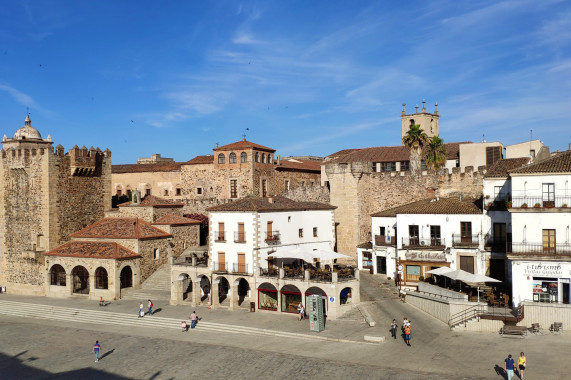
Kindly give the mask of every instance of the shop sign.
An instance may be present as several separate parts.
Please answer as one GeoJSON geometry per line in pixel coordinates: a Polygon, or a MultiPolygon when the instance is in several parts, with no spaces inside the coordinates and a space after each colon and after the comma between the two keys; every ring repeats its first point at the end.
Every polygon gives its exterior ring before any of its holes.
{"type": "Polygon", "coordinates": [[[406,259],[408,260],[431,261],[446,261],[446,254],[442,252],[411,252],[407,251],[405,254],[406,259]]]}
{"type": "Polygon", "coordinates": [[[524,275],[529,276],[545,277],[562,276],[563,272],[561,264],[557,263],[558,264],[546,263],[540,263],[536,264],[528,264],[524,269],[524,275]]]}

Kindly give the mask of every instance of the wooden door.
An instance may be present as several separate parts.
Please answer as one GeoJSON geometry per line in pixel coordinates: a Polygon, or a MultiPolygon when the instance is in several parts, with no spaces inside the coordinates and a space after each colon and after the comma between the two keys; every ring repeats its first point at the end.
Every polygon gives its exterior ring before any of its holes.
{"type": "Polygon", "coordinates": [[[237,241],[240,242],[244,242],[245,240],[245,238],[244,233],[245,235],[244,228],[244,223],[238,223],[238,232],[237,241]]]}
{"type": "Polygon", "coordinates": [[[544,229],[542,230],[543,240],[543,253],[548,253],[552,254],[556,253],[555,237],[556,237],[554,229],[544,229]]]}
{"type": "Polygon", "coordinates": [[[219,227],[217,239],[219,241],[224,241],[225,239],[224,223],[223,222],[219,222],[219,227]]]}
{"type": "Polygon", "coordinates": [[[272,240],[273,236],[273,223],[272,221],[268,221],[267,224],[267,234],[266,239],[268,240],[272,240]]]}
{"type": "Polygon", "coordinates": [[[460,256],[460,269],[470,273],[474,273],[474,257],[472,256],[460,256]]]}
{"type": "Polygon", "coordinates": [[[471,222],[461,222],[461,242],[466,243],[472,243],[472,235],[471,222]]]}

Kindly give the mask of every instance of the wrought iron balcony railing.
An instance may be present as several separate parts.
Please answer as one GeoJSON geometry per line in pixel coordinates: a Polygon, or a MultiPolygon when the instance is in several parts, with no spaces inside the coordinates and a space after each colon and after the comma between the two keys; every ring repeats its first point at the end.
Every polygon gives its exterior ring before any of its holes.
{"type": "Polygon", "coordinates": [[[245,237],[245,232],[234,232],[234,242],[237,243],[244,243],[246,242],[245,237]]]}
{"type": "Polygon", "coordinates": [[[433,237],[429,238],[407,237],[402,237],[402,246],[412,248],[435,249],[445,249],[445,238],[441,238],[433,237]]]}
{"type": "Polygon", "coordinates": [[[279,231],[267,231],[265,235],[265,242],[269,243],[276,242],[280,241],[280,235],[279,231]]]}
{"type": "Polygon", "coordinates": [[[571,256],[571,244],[567,243],[554,244],[542,243],[537,243],[520,242],[516,243],[512,243],[512,254],[529,255],[556,255],[571,256]]]}
{"type": "Polygon", "coordinates": [[[479,245],[480,241],[480,235],[478,234],[467,235],[457,234],[453,234],[452,237],[452,243],[454,247],[476,247],[479,245]]]}
{"type": "Polygon", "coordinates": [[[215,233],[214,237],[216,242],[225,242],[226,240],[226,232],[224,231],[215,231],[215,233]]]}
{"type": "Polygon", "coordinates": [[[529,196],[516,196],[512,198],[511,203],[511,208],[564,208],[571,207],[571,195],[563,196],[556,196],[549,200],[544,200],[543,196],[529,196]]]}

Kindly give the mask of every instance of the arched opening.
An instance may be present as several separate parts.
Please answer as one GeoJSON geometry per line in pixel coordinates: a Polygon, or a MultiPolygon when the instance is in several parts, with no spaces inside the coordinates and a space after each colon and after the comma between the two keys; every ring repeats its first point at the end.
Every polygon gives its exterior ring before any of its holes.
{"type": "Polygon", "coordinates": [[[278,299],[277,290],[273,284],[267,283],[262,283],[258,288],[258,309],[265,310],[277,311],[278,307],[278,299]]]}
{"type": "Polygon", "coordinates": [[[231,152],[229,156],[229,163],[232,163],[230,164],[236,163],[236,154],[233,152],[231,152]]]}
{"type": "Polygon", "coordinates": [[[247,154],[246,152],[242,152],[240,156],[241,158],[241,163],[246,163],[247,161],[247,154]]]}
{"type": "Polygon", "coordinates": [[[215,280],[215,283],[219,284],[218,285],[218,303],[221,304],[228,299],[229,290],[230,286],[228,280],[224,277],[220,277],[215,280]]]}
{"type": "Polygon", "coordinates": [[[244,278],[240,278],[238,282],[237,289],[238,301],[237,299],[238,306],[241,306],[247,298],[249,298],[250,287],[248,282],[244,278]]]}
{"type": "Polygon", "coordinates": [[[95,272],[95,288],[98,289],[108,289],[108,275],[106,269],[102,267],[98,267],[95,272]]]}
{"type": "Polygon", "coordinates": [[[192,293],[193,287],[192,282],[189,275],[185,273],[183,273],[178,276],[177,280],[181,282],[182,295],[182,299],[184,300],[188,298],[188,296],[192,293]]]}
{"type": "Polygon", "coordinates": [[[50,274],[50,285],[61,286],[66,286],[66,275],[65,270],[61,265],[57,264],[56,264],[51,267],[49,274],[50,274]]]}
{"type": "Polygon", "coordinates": [[[323,304],[323,310],[327,311],[328,302],[327,295],[321,288],[317,287],[311,287],[305,291],[305,305],[307,305],[307,297],[311,295],[317,295],[321,296],[323,304]]]}
{"type": "Polygon", "coordinates": [[[76,266],[72,271],[72,275],[73,293],[78,294],[89,294],[89,273],[85,267],[81,266],[76,266]]]}
{"type": "Polygon", "coordinates": [[[262,154],[262,163],[266,163],[266,155],[264,154],[262,154]]]}
{"type": "Polygon", "coordinates": [[[202,276],[200,281],[201,297],[201,301],[205,301],[209,297],[211,289],[210,285],[210,281],[206,276],[202,276]]]}
{"type": "Polygon", "coordinates": [[[260,158],[259,156],[259,152],[256,152],[255,155],[255,162],[258,163],[259,163],[260,158]]]}
{"type": "Polygon", "coordinates": [[[133,286],[133,275],[132,270],[130,266],[126,266],[121,270],[120,277],[120,287],[121,289],[125,288],[129,288],[133,286]]]}
{"type": "Polygon", "coordinates": [[[292,285],[286,285],[282,287],[280,292],[281,296],[281,312],[294,313],[298,312],[297,308],[302,301],[302,297],[301,292],[296,286],[292,285]]]}
{"type": "Polygon", "coordinates": [[[225,155],[223,154],[219,154],[218,157],[218,164],[224,164],[225,162],[225,155]]]}
{"type": "Polygon", "coordinates": [[[121,197],[123,192],[122,191],[122,186],[120,185],[119,184],[116,188],[116,195],[117,197],[121,197]]]}
{"type": "Polygon", "coordinates": [[[344,304],[348,304],[352,303],[352,289],[349,287],[345,287],[347,288],[343,288],[340,293],[340,304],[342,305],[344,304]]]}

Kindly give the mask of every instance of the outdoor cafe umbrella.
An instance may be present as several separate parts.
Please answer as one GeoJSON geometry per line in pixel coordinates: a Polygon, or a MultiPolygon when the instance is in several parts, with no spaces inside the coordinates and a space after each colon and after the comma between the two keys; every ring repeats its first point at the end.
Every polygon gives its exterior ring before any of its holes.
{"type": "Polygon", "coordinates": [[[464,281],[465,282],[470,283],[477,284],[478,301],[479,303],[479,296],[480,284],[488,282],[501,282],[501,281],[484,275],[478,274],[470,274],[469,278],[464,281]]]}
{"type": "MultiPolygon", "coordinates": [[[[435,275],[443,275],[448,272],[454,271],[454,270],[448,267],[442,266],[444,267],[441,267],[424,272],[427,273],[435,275]]],[[[446,279],[445,281],[445,288],[446,286],[446,279]]]]}
{"type": "Polygon", "coordinates": [[[459,269],[451,271],[450,271],[443,274],[443,276],[447,277],[451,279],[465,282],[469,279],[472,274],[466,271],[459,269]]]}
{"type": "Polygon", "coordinates": [[[343,258],[349,258],[349,256],[335,252],[335,251],[328,249],[316,249],[311,252],[314,256],[323,260],[333,260],[343,258]]]}
{"type": "Polygon", "coordinates": [[[300,259],[306,261],[312,261],[314,257],[319,257],[315,255],[309,250],[301,247],[297,247],[293,249],[284,249],[276,252],[272,252],[269,256],[273,256],[275,258],[282,258],[300,259]]]}

